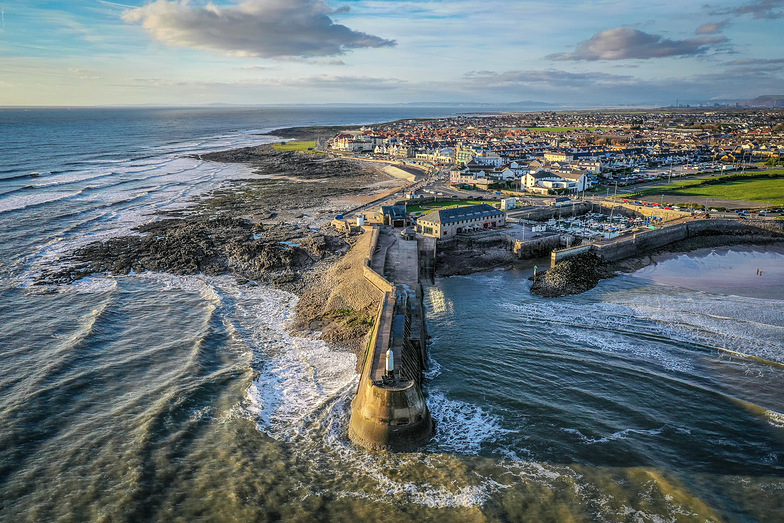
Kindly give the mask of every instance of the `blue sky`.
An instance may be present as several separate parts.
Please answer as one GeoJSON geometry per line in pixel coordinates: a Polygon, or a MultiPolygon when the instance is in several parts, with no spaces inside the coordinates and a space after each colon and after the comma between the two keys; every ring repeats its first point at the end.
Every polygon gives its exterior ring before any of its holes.
{"type": "Polygon", "coordinates": [[[0,105],[237,104],[320,103],[473,102],[503,103],[530,100],[567,105],[650,105],[747,98],[768,94],[784,94],[784,39],[780,35],[784,20],[784,0],[686,2],[673,0],[628,1],[602,0],[499,1],[375,0],[222,0],[204,1],[0,0],[0,105]]]}

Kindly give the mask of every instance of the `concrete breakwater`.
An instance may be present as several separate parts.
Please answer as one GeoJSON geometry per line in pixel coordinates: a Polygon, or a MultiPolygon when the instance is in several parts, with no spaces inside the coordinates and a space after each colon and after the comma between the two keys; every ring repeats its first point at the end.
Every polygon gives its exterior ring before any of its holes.
{"type": "Polygon", "coordinates": [[[561,260],[591,251],[597,253],[605,262],[616,262],[665,247],[674,243],[694,238],[710,236],[719,236],[726,237],[729,244],[733,239],[776,238],[784,239],[784,222],[765,220],[741,221],[725,219],[703,219],[682,222],[659,229],[639,232],[627,237],[611,241],[556,250],[551,252],[551,265],[555,266],[561,260]]]}
{"type": "Polygon", "coordinates": [[[361,446],[372,449],[407,450],[423,445],[432,437],[434,425],[421,388],[422,373],[426,366],[426,334],[422,287],[419,282],[419,243],[415,240],[404,240],[385,230],[369,227],[365,229],[371,233],[370,251],[365,261],[364,277],[376,286],[383,298],[369,338],[356,395],[352,403],[349,430],[350,439],[361,446]],[[392,365],[388,364],[387,353],[392,356],[392,365]]]}
{"type": "Polygon", "coordinates": [[[600,279],[612,276],[614,268],[621,267],[630,259],[635,266],[634,260],[658,250],[674,246],[676,250],[685,249],[707,243],[713,246],[741,243],[754,243],[784,240],[784,223],[760,220],[752,222],[745,221],[741,222],[723,219],[680,222],[661,229],[644,231],[623,239],[595,244],[589,244],[552,251],[549,270],[534,281],[530,292],[547,297],[557,297],[584,292],[594,287],[600,279]]]}

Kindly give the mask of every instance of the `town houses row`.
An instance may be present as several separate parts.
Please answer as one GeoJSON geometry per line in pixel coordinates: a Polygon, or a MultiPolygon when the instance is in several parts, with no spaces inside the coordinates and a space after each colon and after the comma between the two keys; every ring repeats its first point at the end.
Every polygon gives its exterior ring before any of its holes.
{"type": "Polygon", "coordinates": [[[512,185],[535,192],[583,191],[601,179],[648,169],[667,170],[679,166],[711,163],[729,165],[755,161],[780,162],[784,156],[784,114],[781,110],[751,111],[670,111],[632,112],[523,113],[485,116],[466,116],[429,120],[406,120],[341,132],[326,144],[333,151],[451,168],[450,179],[452,183],[481,187],[512,185]]]}

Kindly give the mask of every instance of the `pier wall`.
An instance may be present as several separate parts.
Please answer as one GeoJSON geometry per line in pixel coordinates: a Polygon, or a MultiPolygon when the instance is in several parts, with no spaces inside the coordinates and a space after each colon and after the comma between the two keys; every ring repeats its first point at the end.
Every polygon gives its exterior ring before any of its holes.
{"type": "MultiPolygon", "coordinates": [[[[690,212],[682,211],[668,210],[661,207],[652,207],[630,203],[614,202],[617,207],[626,209],[638,214],[639,215],[649,217],[654,216],[662,218],[666,222],[692,216],[690,212]]],[[[605,206],[610,206],[609,202],[605,202],[605,206]]]]}
{"type": "Polygon", "coordinates": [[[552,252],[552,265],[561,260],[573,256],[592,250],[602,257],[606,262],[613,262],[632,257],[641,253],[658,249],[679,241],[702,236],[717,236],[759,238],[780,237],[784,240],[784,221],[760,220],[703,219],[686,221],[659,229],[643,231],[636,233],[631,236],[612,241],[559,250],[552,252]]]}
{"type": "Polygon", "coordinates": [[[588,202],[575,202],[575,203],[558,207],[538,207],[530,209],[516,209],[509,211],[508,215],[513,218],[540,221],[546,220],[560,216],[580,215],[590,211],[593,205],[588,202]]]}
{"type": "Polygon", "coordinates": [[[349,426],[349,438],[354,442],[368,449],[401,451],[411,450],[426,443],[433,435],[434,425],[421,388],[421,376],[426,364],[426,337],[422,289],[420,285],[414,290],[393,284],[373,269],[373,256],[377,255],[379,230],[373,227],[368,255],[363,270],[364,276],[384,294],[373,328],[370,334],[356,395],[352,402],[349,426]],[[386,352],[391,349],[394,355],[395,369],[391,375],[385,371],[386,352]]]}
{"type": "Polygon", "coordinates": [[[520,258],[526,259],[531,258],[536,258],[545,256],[550,252],[558,248],[562,245],[562,240],[561,235],[552,235],[523,242],[516,238],[510,237],[513,252],[520,258]]]}
{"type": "Polygon", "coordinates": [[[565,249],[553,250],[551,254],[551,266],[555,266],[557,262],[565,258],[582,254],[589,251],[593,249],[593,245],[589,244],[565,249]]]}
{"type": "Polygon", "coordinates": [[[635,234],[630,238],[596,246],[596,252],[605,260],[611,262],[616,261],[633,256],[639,253],[658,249],[679,241],[702,236],[759,237],[769,237],[784,236],[784,223],[768,220],[757,220],[704,219],[700,220],[691,220],[655,230],[645,231],[635,234]]]}

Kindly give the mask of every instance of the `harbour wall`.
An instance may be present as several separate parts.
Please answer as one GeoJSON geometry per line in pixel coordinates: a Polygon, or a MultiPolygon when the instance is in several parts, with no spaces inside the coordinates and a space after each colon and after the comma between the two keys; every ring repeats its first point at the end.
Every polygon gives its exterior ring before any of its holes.
{"type": "Polygon", "coordinates": [[[524,208],[511,210],[508,214],[512,218],[536,221],[541,221],[546,220],[560,216],[569,216],[573,214],[578,215],[584,214],[592,209],[592,204],[588,202],[575,202],[571,204],[557,207],[537,207],[529,209],[524,208]]]}
{"type": "Polygon", "coordinates": [[[761,220],[745,221],[722,219],[704,219],[700,220],[691,220],[667,226],[660,229],[643,231],[636,233],[629,237],[611,241],[564,249],[555,250],[551,254],[552,265],[566,258],[584,253],[590,250],[598,254],[607,262],[615,262],[664,247],[676,242],[703,236],[727,236],[729,241],[733,238],[744,237],[751,239],[758,237],[763,238],[780,237],[784,240],[784,221],[761,220]]]}
{"type": "Polygon", "coordinates": [[[372,235],[368,255],[363,269],[364,277],[378,288],[383,297],[369,337],[356,395],[352,402],[349,426],[349,439],[367,449],[400,451],[411,450],[426,443],[433,435],[434,425],[421,388],[422,373],[426,365],[426,335],[422,287],[417,284],[415,290],[406,285],[394,285],[383,276],[383,265],[379,266],[379,259],[383,261],[387,252],[379,252],[379,229],[367,227],[372,235]],[[391,349],[395,362],[394,369],[391,373],[386,371],[386,352],[391,349]]]}

